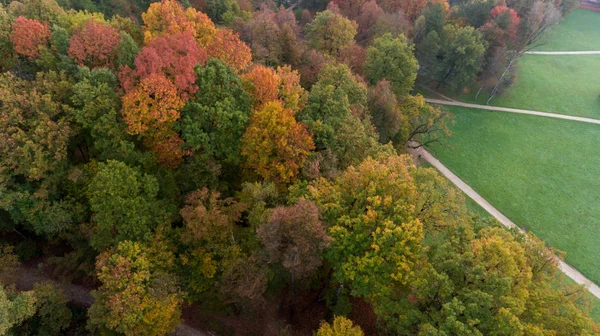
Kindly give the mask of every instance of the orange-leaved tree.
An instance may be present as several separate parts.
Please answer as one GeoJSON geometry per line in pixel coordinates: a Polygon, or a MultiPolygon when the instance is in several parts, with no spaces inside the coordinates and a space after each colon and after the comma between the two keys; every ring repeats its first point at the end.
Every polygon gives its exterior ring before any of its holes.
{"type": "Polygon", "coordinates": [[[169,128],[172,123],[179,119],[180,115],[179,110],[183,107],[184,102],[178,94],[177,87],[173,84],[163,75],[153,74],[143,79],[135,90],[125,95],[122,99],[123,104],[122,111],[124,119],[128,126],[127,131],[131,134],[141,134],[149,132],[163,131],[169,128]]]}
{"type": "Polygon", "coordinates": [[[164,1],[152,3],[147,12],[142,14],[144,35],[144,41],[147,43],[163,35],[171,35],[183,32],[191,33],[201,47],[205,47],[216,37],[216,29],[214,24],[206,14],[197,11],[191,7],[186,10],[175,0],[162,0],[164,1]]]}
{"type": "Polygon", "coordinates": [[[238,34],[229,29],[221,29],[217,31],[215,39],[209,44],[206,49],[209,57],[213,57],[218,59],[235,70],[237,71],[241,71],[247,68],[252,63],[252,58],[251,49],[242,41],[240,39],[238,34]]]}
{"type": "Polygon", "coordinates": [[[300,84],[300,76],[298,71],[292,70],[289,65],[275,69],[261,65],[256,65],[250,71],[243,75],[243,78],[247,80],[247,90],[252,94],[254,106],[257,107],[271,101],[280,100],[285,105],[283,106],[296,112],[300,110],[305,106],[307,99],[307,94],[300,84]]]}
{"type": "Polygon", "coordinates": [[[304,125],[296,121],[292,110],[284,108],[281,102],[275,101],[265,104],[251,116],[250,124],[243,136],[241,152],[246,159],[247,165],[266,180],[270,180],[280,183],[293,182],[310,152],[314,147],[311,135],[307,131],[304,125]]]}
{"type": "Polygon", "coordinates": [[[33,19],[30,20],[20,16],[12,24],[12,32],[10,36],[10,40],[13,44],[14,50],[19,54],[32,59],[39,56],[39,47],[47,44],[50,34],[48,25],[33,19]]]}

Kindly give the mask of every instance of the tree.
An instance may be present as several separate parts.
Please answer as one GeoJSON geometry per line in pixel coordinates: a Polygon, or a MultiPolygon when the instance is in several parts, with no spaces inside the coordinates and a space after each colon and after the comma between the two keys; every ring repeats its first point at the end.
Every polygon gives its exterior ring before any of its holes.
{"type": "Polygon", "coordinates": [[[297,111],[301,110],[304,106],[307,98],[306,92],[300,85],[300,76],[298,72],[291,69],[290,65],[274,69],[260,65],[256,65],[248,72],[243,75],[243,78],[248,81],[247,89],[251,94],[254,99],[254,106],[258,107],[268,102],[279,100],[284,103],[284,107],[297,111]]]}
{"type": "Polygon", "coordinates": [[[337,56],[339,52],[350,44],[357,32],[358,25],[353,21],[347,19],[340,15],[328,10],[316,14],[314,21],[306,26],[306,36],[312,47],[326,54],[333,56],[337,56]]]}
{"type": "Polygon", "coordinates": [[[204,48],[216,37],[216,29],[213,22],[203,13],[197,11],[191,7],[184,11],[183,7],[175,0],[163,0],[160,2],[156,2],[151,4],[147,12],[142,14],[144,35],[144,41],[147,43],[154,39],[164,35],[173,35],[179,33],[190,33],[196,40],[200,47],[204,48]]]}
{"type": "Polygon", "coordinates": [[[242,140],[241,154],[245,157],[246,164],[265,180],[270,180],[280,183],[292,183],[310,152],[314,147],[311,137],[303,124],[296,122],[293,111],[283,107],[281,102],[275,101],[266,104],[252,114],[248,128],[245,133],[242,140]]]}
{"type": "Polygon", "coordinates": [[[418,94],[415,96],[407,95],[400,103],[400,109],[402,112],[402,126],[399,131],[393,138],[394,145],[401,148],[407,144],[410,147],[415,148],[431,144],[437,142],[441,139],[452,134],[448,128],[448,122],[451,116],[437,107],[432,106],[426,103],[422,95],[418,94]]]}
{"type": "Polygon", "coordinates": [[[12,293],[6,290],[4,286],[0,285],[0,333],[5,334],[9,334],[11,327],[18,325],[35,314],[35,297],[33,292],[31,291],[19,293],[12,293]]]}
{"type": "Polygon", "coordinates": [[[277,100],[279,95],[279,88],[281,81],[281,79],[273,68],[267,67],[260,65],[256,65],[249,71],[243,75],[243,78],[250,83],[248,90],[251,94],[253,99],[253,104],[255,107],[259,107],[265,103],[277,100]]]}
{"type": "Polygon", "coordinates": [[[298,119],[306,124],[314,137],[317,149],[324,149],[329,147],[336,130],[346,119],[353,109],[360,114],[366,109],[367,97],[367,91],[365,85],[361,83],[354,77],[349,69],[346,65],[337,65],[329,64],[324,66],[319,75],[319,80],[311,89],[306,108],[298,115],[298,119]]]}
{"type": "Polygon", "coordinates": [[[414,41],[416,45],[420,44],[425,37],[431,32],[434,31],[438,33],[438,35],[441,34],[443,29],[446,24],[447,10],[439,3],[435,3],[429,2],[419,17],[415,22],[414,27],[414,41]]]}
{"type": "Polygon", "coordinates": [[[369,158],[356,167],[350,166],[335,182],[321,178],[311,183],[302,198],[313,201],[319,209],[323,220],[328,226],[328,233],[333,239],[331,246],[327,249],[325,256],[332,266],[334,279],[350,288],[353,296],[363,297],[372,302],[394,294],[394,288],[410,283],[420,259],[421,247],[423,236],[423,224],[419,221],[412,205],[418,196],[418,191],[410,172],[414,169],[409,156],[389,156],[378,161],[369,158]]]}
{"type": "Polygon", "coordinates": [[[100,163],[96,175],[92,178],[87,190],[90,208],[93,213],[92,220],[94,227],[94,232],[89,243],[98,250],[115,245],[124,240],[140,241],[149,239],[153,229],[163,223],[168,222],[168,207],[157,198],[159,190],[158,181],[154,176],[143,174],[137,169],[118,161],[110,160],[105,163],[100,163]]]}
{"type": "Polygon", "coordinates": [[[12,58],[13,48],[12,43],[10,39],[11,33],[11,23],[12,19],[10,18],[3,5],[0,5],[0,71],[4,72],[8,70],[12,64],[12,58]]]}
{"type": "Polygon", "coordinates": [[[252,54],[250,48],[245,43],[241,41],[238,34],[228,29],[219,29],[214,40],[208,45],[206,49],[209,57],[213,57],[218,59],[238,72],[244,70],[251,64],[252,58],[252,54]]]}
{"type": "Polygon", "coordinates": [[[212,289],[218,284],[223,273],[227,272],[232,263],[235,264],[237,259],[242,257],[242,252],[236,238],[238,231],[235,224],[239,221],[245,205],[230,198],[221,199],[220,194],[216,191],[205,188],[190,193],[186,198],[186,205],[180,212],[185,226],[180,239],[188,249],[180,256],[184,271],[184,281],[191,295],[195,297],[212,289]]]}
{"type": "Polygon", "coordinates": [[[363,336],[364,334],[360,327],[353,325],[352,321],[342,316],[336,316],[331,324],[322,321],[320,326],[315,336],[363,336]]]}
{"type": "MultiPolygon", "coordinates": [[[[416,0],[407,1],[403,0],[377,0],[381,7],[387,12],[392,12],[403,11],[411,21],[414,21],[425,7],[426,7],[429,2],[430,1],[416,0]]],[[[447,11],[450,6],[446,0],[435,0],[434,3],[440,3],[447,11]]]]}
{"type": "Polygon", "coordinates": [[[215,158],[216,160],[236,164],[239,160],[239,151],[240,141],[248,123],[251,113],[248,93],[243,89],[241,80],[232,69],[219,60],[211,59],[206,66],[196,68],[198,93],[188,102],[182,111],[181,126],[182,135],[186,145],[198,154],[215,158]]]}
{"type": "Polygon", "coordinates": [[[299,43],[297,36],[300,30],[296,21],[295,15],[292,11],[281,8],[276,12],[265,7],[261,10],[254,13],[253,18],[242,26],[241,31],[241,38],[251,46],[254,61],[265,65],[274,66],[285,64],[295,65],[298,63],[302,47],[299,43]]]}
{"type": "Polygon", "coordinates": [[[188,96],[195,93],[197,87],[193,84],[196,80],[196,74],[194,69],[198,64],[202,65],[206,63],[207,59],[206,51],[199,48],[192,35],[188,33],[177,33],[172,35],[165,35],[154,39],[142,48],[135,59],[135,74],[137,78],[144,79],[154,75],[163,75],[169,79],[177,88],[182,99],[187,100],[188,96]]]}
{"type": "Polygon", "coordinates": [[[135,59],[140,49],[136,41],[129,34],[125,32],[120,32],[120,42],[116,50],[115,68],[118,69],[125,66],[132,67],[135,59]]]}
{"type": "Polygon", "coordinates": [[[555,269],[555,260],[539,240],[530,235],[526,237],[499,227],[487,227],[474,232],[471,222],[463,221],[451,226],[443,233],[444,239],[432,245],[425,255],[429,263],[422,268],[403,299],[383,304],[387,308],[378,313],[390,333],[408,335],[420,332],[429,335],[442,333],[451,334],[459,333],[476,335],[497,334],[538,334],[542,335],[565,334],[587,334],[594,328],[590,321],[578,314],[572,305],[562,303],[571,299],[558,299],[565,311],[556,314],[558,319],[571,314],[574,323],[566,322],[557,328],[549,318],[543,321],[532,317],[544,315],[554,305],[544,299],[540,301],[547,289],[557,297],[562,295],[555,289],[550,289],[551,269],[555,269]],[[544,270],[532,268],[541,264],[544,270]],[[539,305],[543,300],[549,307],[539,305]]]}
{"type": "Polygon", "coordinates": [[[95,299],[89,310],[88,329],[92,332],[98,331],[102,332],[111,331],[121,333],[125,335],[151,335],[160,336],[173,332],[180,322],[180,310],[183,300],[183,295],[177,287],[176,278],[160,269],[164,266],[161,259],[153,257],[149,248],[141,244],[129,241],[123,241],[114,248],[101,253],[97,259],[96,267],[98,279],[102,284],[98,289],[92,292],[95,299]]]}
{"type": "Polygon", "coordinates": [[[39,48],[46,46],[50,37],[50,32],[48,24],[40,22],[34,19],[30,20],[20,16],[12,23],[12,31],[10,34],[10,40],[13,45],[14,51],[19,54],[27,57],[31,59],[38,57],[40,54],[39,48]]]}
{"type": "Polygon", "coordinates": [[[125,121],[128,125],[128,132],[131,134],[140,134],[164,131],[169,128],[172,123],[179,119],[180,115],[179,111],[185,104],[178,94],[177,87],[168,80],[164,75],[156,74],[152,74],[142,80],[136,89],[126,94],[122,99],[123,103],[122,112],[125,121]]]}
{"type": "Polygon", "coordinates": [[[273,210],[269,220],[261,225],[257,231],[258,237],[269,253],[269,263],[280,264],[292,275],[292,287],[295,278],[301,279],[310,276],[321,264],[322,251],[330,244],[330,239],[327,235],[324,225],[320,222],[318,209],[312,202],[300,201],[291,207],[278,207],[273,210]]]}
{"type": "Polygon", "coordinates": [[[431,31],[417,48],[417,57],[421,66],[420,70],[422,74],[434,80],[438,81],[438,87],[442,85],[446,85],[454,89],[460,89],[472,81],[480,70],[482,57],[485,51],[485,43],[480,32],[469,26],[460,28],[454,24],[449,24],[443,27],[441,35],[435,31],[431,31]]]}
{"type": "Polygon", "coordinates": [[[33,19],[41,22],[45,22],[52,25],[57,24],[59,25],[64,22],[66,14],[64,10],[59,5],[55,0],[23,0],[25,1],[10,3],[8,9],[12,17],[22,16],[29,19],[33,19]]]}
{"type": "Polygon", "coordinates": [[[418,67],[417,61],[413,54],[413,48],[409,45],[405,36],[394,37],[390,34],[386,34],[376,39],[375,38],[373,45],[368,48],[365,66],[365,70],[370,81],[373,85],[383,79],[389,80],[396,94],[401,97],[407,95],[412,89],[416,78],[418,67]]]}
{"type": "Polygon", "coordinates": [[[33,291],[36,302],[36,311],[33,316],[19,327],[20,330],[33,333],[42,336],[48,336],[57,335],[67,330],[70,325],[72,317],[72,313],[68,306],[69,299],[56,285],[49,283],[34,284],[33,291]]]}
{"type": "Polygon", "coordinates": [[[368,94],[368,104],[372,122],[376,128],[379,135],[379,141],[382,143],[388,143],[393,139],[400,130],[404,122],[401,110],[396,96],[392,89],[391,84],[386,80],[381,80],[376,86],[369,89],[368,94]]]}
{"type": "Polygon", "coordinates": [[[72,83],[66,80],[65,76],[50,72],[39,73],[33,82],[22,80],[7,72],[0,76],[0,95],[2,99],[0,126],[0,207],[9,213],[14,224],[24,224],[28,229],[40,234],[50,234],[65,230],[78,220],[77,203],[63,199],[58,195],[64,195],[62,187],[70,166],[68,147],[75,130],[69,119],[65,98],[70,96],[72,83]]]}
{"type": "Polygon", "coordinates": [[[538,46],[543,42],[543,38],[548,29],[559,21],[561,17],[560,11],[551,3],[545,2],[539,0],[534,2],[530,9],[520,18],[524,21],[519,27],[523,30],[518,33],[519,38],[512,47],[510,51],[505,51],[504,60],[504,67],[500,74],[487,99],[486,104],[489,104],[492,98],[496,96],[502,88],[506,87],[507,82],[510,74],[514,70],[517,60],[528,51],[538,46]]]}
{"type": "Polygon", "coordinates": [[[75,31],[71,37],[68,52],[80,65],[85,65],[91,68],[98,67],[111,67],[116,57],[116,53],[120,38],[119,32],[115,29],[103,23],[96,22],[93,18],[84,23],[82,27],[75,31]]]}

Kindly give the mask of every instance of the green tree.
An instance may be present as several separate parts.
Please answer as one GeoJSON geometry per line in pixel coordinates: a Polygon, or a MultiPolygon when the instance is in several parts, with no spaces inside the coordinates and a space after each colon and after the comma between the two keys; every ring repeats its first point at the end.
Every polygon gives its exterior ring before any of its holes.
{"type": "Polygon", "coordinates": [[[43,336],[49,336],[58,335],[65,331],[70,325],[73,314],[68,306],[68,298],[56,285],[49,283],[34,284],[33,292],[35,297],[36,303],[35,307],[36,311],[34,315],[26,321],[20,325],[16,331],[15,335],[29,335],[33,334],[43,336]]]}
{"type": "Polygon", "coordinates": [[[412,205],[418,196],[418,190],[411,176],[412,165],[408,156],[390,156],[380,161],[368,159],[356,167],[349,167],[335,182],[321,178],[310,184],[303,198],[313,201],[319,208],[323,220],[328,226],[328,235],[334,239],[325,254],[333,269],[333,276],[338,282],[348,285],[353,296],[363,297],[373,302],[379,298],[391,296],[396,286],[408,284],[412,280],[420,257],[423,235],[423,224],[417,219],[418,214],[412,205]]]}
{"type": "Polygon", "coordinates": [[[96,174],[92,179],[88,187],[89,202],[90,208],[93,213],[92,220],[94,224],[94,232],[89,243],[95,248],[100,250],[117,244],[121,241],[128,240],[136,241],[149,239],[153,229],[159,225],[168,221],[168,207],[157,198],[159,187],[158,181],[154,176],[141,173],[139,169],[131,167],[119,161],[110,160],[105,163],[100,163],[96,174]]]}
{"type": "Polygon", "coordinates": [[[461,28],[452,24],[445,25],[440,35],[435,31],[430,32],[417,47],[417,58],[421,66],[420,71],[423,75],[433,80],[438,81],[438,86],[446,85],[454,89],[460,89],[471,82],[480,71],[482,58],[486,48],[486,44],[480,32],[472,27],[468,26],[461,28]]]}
{"type": "Polygon", "coordinates": [[[0,285],[0,334],[5,335],[10,333],[10,329],[28,319],[36,313],[36,300],[33,291],[14,293],[14,291],[7,290],[4,286],[0,285]]]}
{"type": "Polygon", "coordinates": [[[9,213],[16,224],[22,224],[39,234],[50,234],[65,230],[78,220],[75,209],[78,205],[69,200],[61,199],[63,188],[70,165],[68,149],[69,142],[76,131],[69,120],[67,99],[71,94],[72,84],[65,76],[50,72],[39,73],[36,79],[31,82],[19,79],[10,73],[0,74],[0,95],[2,99],[0,125],[0,207],[9,213]]]}
{"type": "Polygon", "coordinates": [[[104,332],[111,331],[121,333],[128,336],[139,335],[160,336],[173,332],[180,322],[180,312],[183,296],[177,285],[176,279],[170,274],[163,271],[165,259],[159,258],[147,247],[141,244],[129,241],[122,241],[116,248],[108,250],[99,255],[96,266],[98,278],[102,284],[98,289],[92,292],[95,299],[89,310],[88,329],[92,332],[104,332]]]}
{"type": "Polygon", "coordinates": [[[353,110],[360,113],[366,109],[367,101],[367,90],[364,84],[357,80],[346,65],[326,64],[319,74],[317,83],[312,86],[309,96],[307,106],[302,112],[298,114],[298,119],[306,124],[313,135],[317,149],[321,150],[330,147],[337,129],[343,124],[353,110]]]}
{"type": "Polygon", "coordinates": [[[370,82],[374,84],[384,79],[390,82],[395,93],[400,97],[405,96],[412,90],[416,78],[418,66],[417,61],[413,54],[413,47],[409,45],[406,37],[402,35],[395,37],[391,34],[386,34],[374,40],[373,45],[367,49],[367,56],[365,64],[365,71],[370,82]]]}
{"type": "Polygon", "coordinates": [[[353,21],[347,19],[341,15],[328,10],[317,13],[312,23],[306,25],[306,35],[312,47],[326,54],[337,57],[341,50],[349,46],[357,32],[358,25],[353,21]]]}
{"type": "Polygon", "coordinates": [[[250,98],[248,94],[243,88],[240,78],[232,69],[216,59],[211,59],[206,66],[196,68],[198,92],[186,105],[182,111],[181,125],[182,135],[186,145],[199,155],[210,157],[220,161],[235,164],[239,162],[239,152],[240,140],[248,123],[250,115],[250,98]]]}

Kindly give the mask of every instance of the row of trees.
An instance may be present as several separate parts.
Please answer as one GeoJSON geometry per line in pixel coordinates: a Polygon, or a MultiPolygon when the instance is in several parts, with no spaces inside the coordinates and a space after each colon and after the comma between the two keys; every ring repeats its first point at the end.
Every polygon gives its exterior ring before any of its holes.
{"type": "MultiPolygon", "coordinates": [[[[22,259],[32,253],[32,240],[43,246],[40,257],[58,277],[87,283],[95,289],[84,332],[97,334],[166,335],[180,323],[182,306],[194,304],[211,313],[258,317],[268,305],[295,301],[299,291],[314,293],[333,315],[348,315],[358,301],[376,315],[378,332],[399,335],[440,335],[444,334],[551,335],[593,334],[599,329],[580,308],[581,287],[571,296],[551,285],[557,271],[553,254],[535,236],[506,231],[467,213],[462,196],[431,168],[416,167],[406,153],[406,143],[425,145],[447,135],[448,116],[411,93],[419,75],[438,80],[438,84],[459,88],[478,76],[482,59],[493,52],[487,41],[518,37],[523,21],[516,4],[481,9],[482,4],[413,3],[390,1],[332,1],[325,11],[322,3],[308,1],[294,12],[263,1],[196,1],[185,7],[174,0],[150,3],[76,2],[58,4],[52,0],[27,0],[0,7],[0,214],[2,234],[22,259]]],[[[48,285],[18,292],[11,277],[0,279],[0,332],[44,334],[74,333],[75,317],[58,288],[48,285]]],[[[340,316],[319,327],[318,335],[362,335],[361,329],[340,316]]],[[[3,243],[0,258],[1,274],[15,274],[18,262],[13,250],[3,243]]]]}

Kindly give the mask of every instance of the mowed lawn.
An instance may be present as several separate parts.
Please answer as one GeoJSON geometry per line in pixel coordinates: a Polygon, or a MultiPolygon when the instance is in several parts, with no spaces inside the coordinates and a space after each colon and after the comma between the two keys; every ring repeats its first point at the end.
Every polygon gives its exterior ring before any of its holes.
{"type": "MultiPolygon", "coordinates": [[[[518,62],[517,75],[514,83],[502,94],[492,99],[491,105],[526,109],[594,118],[600,119],[600,76],[595,75],[600,73],[600,55],[525,55],[518,62]]],[[[578,9],[569,15],[548,33],[546,37],[547,43],[541,46],[536,50],[553,51],[573,51],[600,50],[600,13],[582,9],[578,9]]],[[[468,102],[474,102],[474,93],[478,90],[474,88],[470,94],[461,95],[460,100],[468,102]]],[[[481,93],[477,102],[484,104],[488,95],[481,93]]]]}
{"type": "Polygon", "coordinates": [[[455,115],[455,123],[452,127],[454,134],[444,141],[444,146],[436,145],[431,148],[433,154],[450,169],[491,203],[518,225],[533,232],[553,247],[567,252],[566,261],[597,283],[600,283],[600,149],[598,142],[600,131],[598,125],[540,117],[453,107],[449,110],[455,115]]]}
{"type": "Polygon", "coordinates": [[[600,34],[597,33],[600,31],[600,13],[585,9],[576,9],[561,21],[560,24],[549,30],[545,43],[537,48],[538,51],[577,51],[600,50],[600,34]]]}
{"type": "MultiPolygon", "coordinates": [[[[600,55],[525,55],[519,62],[518,75],[515,82],[501,95],[491,100],[491,105],[517,108],[579,116],[600,119],[600,76],[595,74],[600,74],[600,55]]],[[[600,29],[597,34],[600,36],[600,29]]]]}

